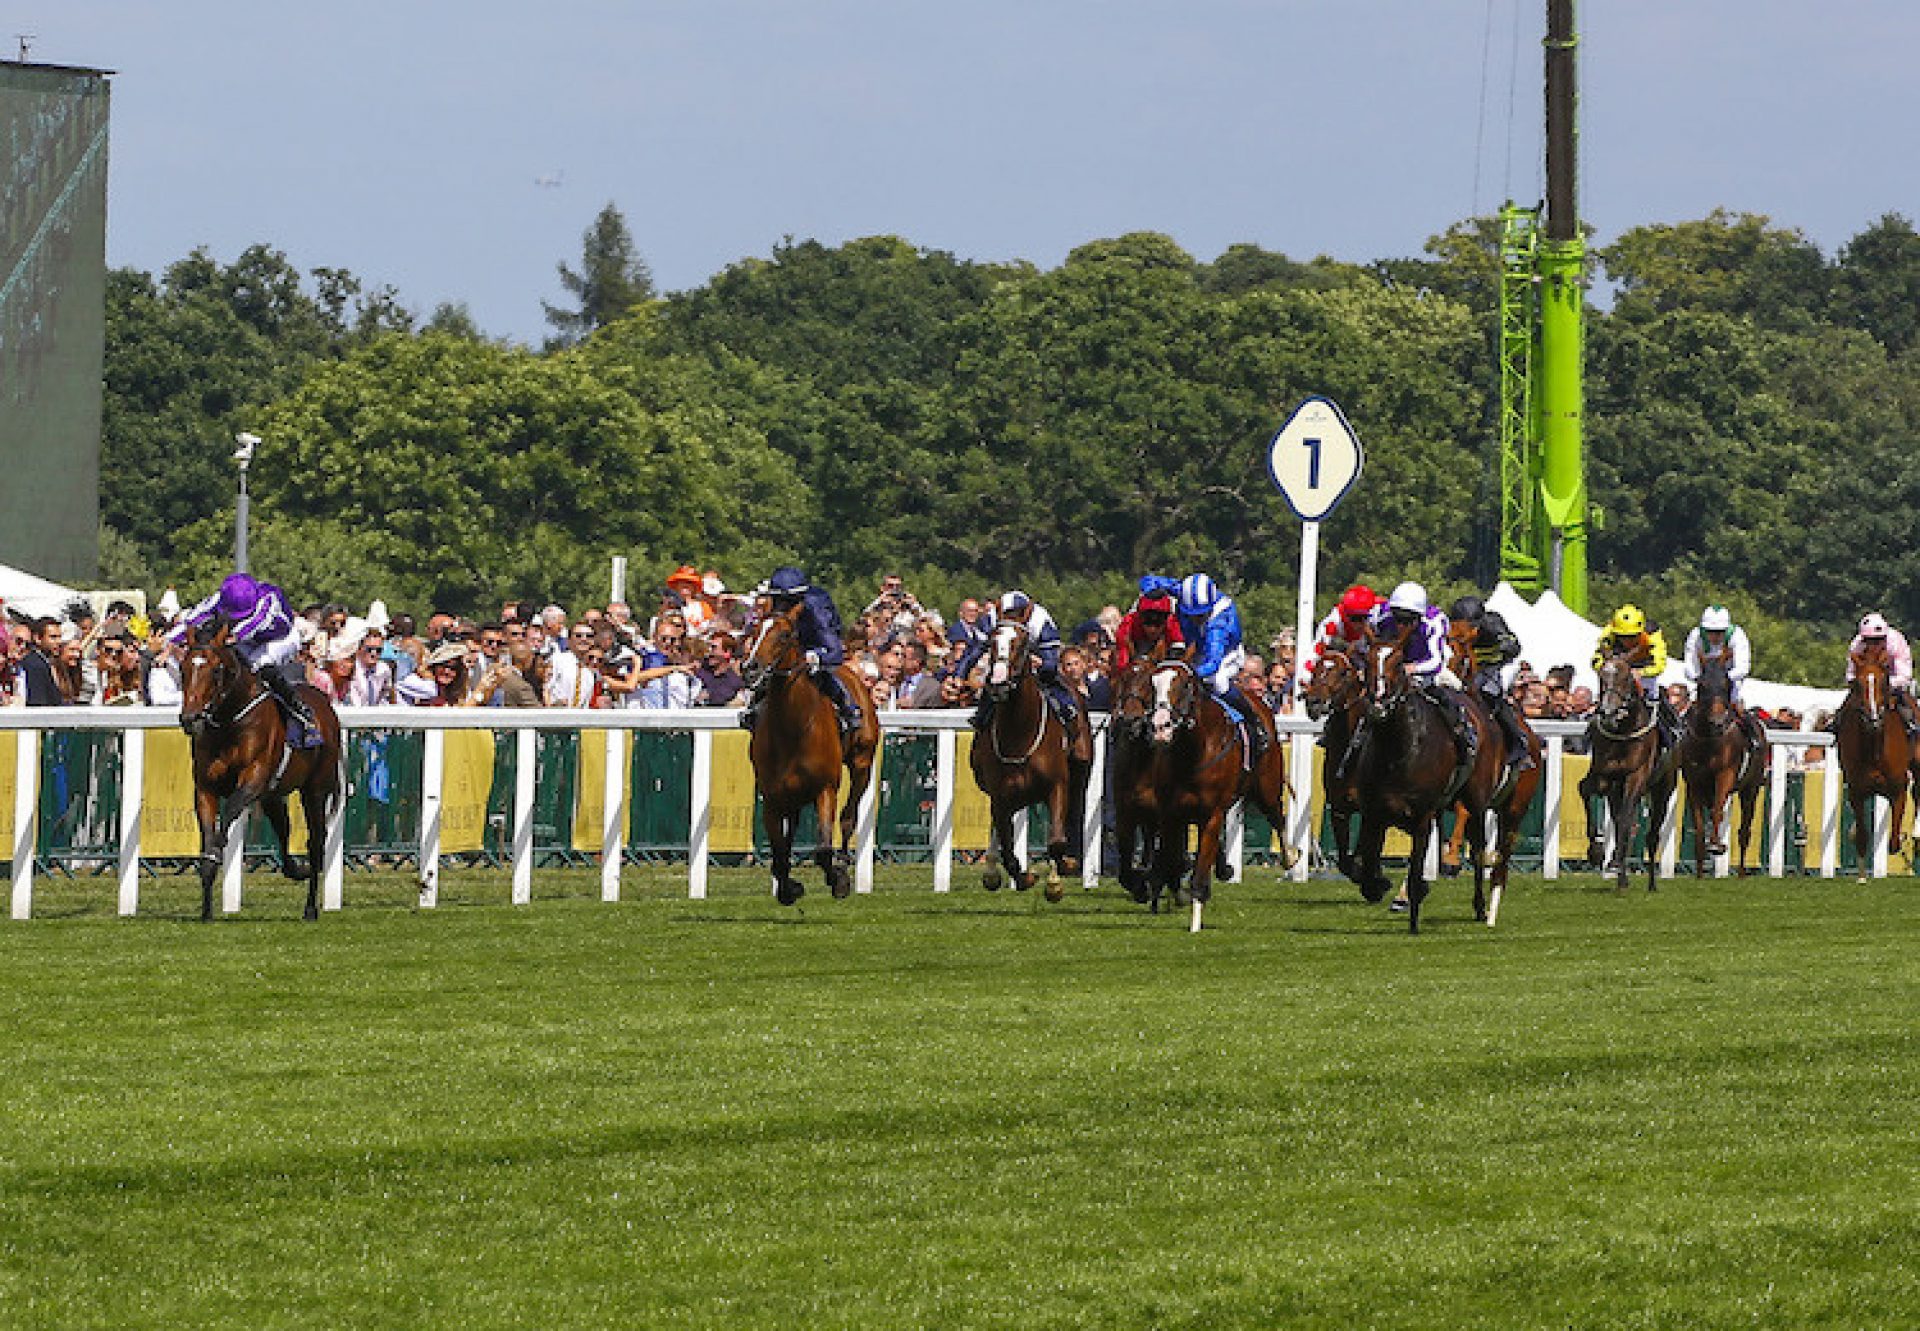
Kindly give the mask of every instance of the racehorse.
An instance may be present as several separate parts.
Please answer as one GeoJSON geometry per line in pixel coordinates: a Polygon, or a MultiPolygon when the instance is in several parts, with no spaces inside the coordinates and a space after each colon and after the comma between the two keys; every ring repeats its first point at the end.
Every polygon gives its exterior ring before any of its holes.
{"type": "Polygon", "coordinates": [[[1630,842],[1643,798],[1647,803],[1646,862],[1649,892],[1657,890],[1660,834],[1676,782],[1674,755],[1661,753],[1656,710],[1645,697],[1633,666],[1624,655],[1614,655],[1601,664],[1598,674],[1599,691],[1595,706],[1589,772],[1577,788],[1589,815],[1589,859],[1604,871],[1608,851],[1592,820],[1591,799],[1605,798],[1613,831],[1616,892],[1627,891],[1630,842]]]}
{"type": "Polygon", "coordinates": [[[1125,789],[1116,829],[1125,854],[1139,808],[1151,809],[1154,816],[1148,904],[1157,911],[1161,895],[1170,891],[1177,906],[1185,899],[1192,904],[1192,929],[1198,932],[1215,875],[1227,879],[1231,869],[1222,852],[1225,817],[1236,801],[1249,798],[1278,828],[1285,828],[1285,752],[1273,738],[1269,715],[1258,698],[1248,700],[1255,712],[1246,723],[1263,727],[1268,739],[1258,763],[1245,762],[1247,738],[1185,659],[1173,658],[1155,662],[1147,679],[1151,694],[1145,722],[1146,751],[1116,785],[1117,794],[1125,789]],[[1188,828],[1199,829],[1191,877],[1184,888],[1188,828]],[[1137,805],[1134,815],[1124,811],[1130,801],[1137,805]]]}
{"type": "MultiPolygon", "coordinates": [[[[989,720],[971,746],[971,765],[976,782],[989,799],[999,863],[983,870],[983,885],[995,891],[1011,879],[1023,891],[1034,886],[1035,874],[1020,865],[1013,826],[1014,813],[1037,803],[1045,803],[1049,813],[1047,900],[1057,903],[1065,894],[1065,879],[1078,871],[1078,863],[1069,850],[1080,826],[1091,763],[1074,756],[1077,746],[1046,697],[1033,666],[1027,627],[1011,620],[996,627],[988,644],[984,687],[993,704],[989,720]]],[[[1084,708],[1076,718],[1079,728],[1086,725],[1084,708]]]]}
{"type": "MultiPolygon", "coordinates": [[[[1510,769],[1492,798],[1496,821],[1494,878],[1490,901],[1483,904],[1480,888],[1479,869],[1476,865],[1475,917],[1492,923],[1508,877],[1512,847],[1517,839],[1520,824],[1540,785],[1543,745],[1525,717],[1516,710],[1514,715],[1533,765],[1526,769],[1510,769]]],[[[1441,875],[1450,877],[1458,874],[1472,814],[1464,804],[1455,804],[1455,822],[1441,858],[1441,875]]],[[[1449,632],[1450,663],[1460,680],[1473,680],[1472,639],[1477,631],[1464,621],[1449,632]]],[[[1474,701],[1487,707],[1484,696],[1470,688],[1474,701]]],[[[1504,733],[1490,713],[1496,735],[1505,743],[1504,733]]]]}
{"type": "Polygon", "coordinates": [[[859,726],[843,736],[835,703],[812,678],[796,625],[803,605],[781,612],[770,612],[762,619],[740,672],[760,701],[748,748],[773,859],[773,893],[781,905],[792,905],[804,894],[804,886],[792,875],[794,842],[800,811],[811,804],[816,813],[819,842],[812,856],[836,898],[844,898],[853,888],[848,866],[859,806],[870,782],[880,731],[870,692],[857,670],[843,664],[835,672],[861,711],[859,726]],[[847,800],[839,815],[840,844],[836,853],[831,838],[843,767],[851,777],[847,800]]]}
{"type": "MultiPolygon", "coordinates": [[[[1421,906],[1430,888],[1425,876],[1425,859],[1441,813],[1456,801],[1466,807],[1469,844],[1475,860],[1475,919],[1485,921],[1486,811],[1493,805],[1504,767],[1500,733],[1476,701],[1468,697],[1467,712],[1476,737],[1475,760],[1462,772],[1453,732],[1438,700],[1412,686],[1404,664],[1410,633],[1369,636],[1365,672],[1367,703],[1366,727],[1358,753],[1349,766],[1359,793],[1361,820],[1358,861],[1360,890],[1367,901],[1377,904],[1392,887],[1380,865],[1385,835],[1390,825],[1406,830],[1413,838],[1406,885],[1410,933],[1418,933],[1421,906]]],[[[1495,892],[1505,885],[1505,855],[1496,866],[1495,892]]],[[[1502,819],[1501,842],[1510,847],[1512,834],[1502,819]]]]}
{"type": "Polygon", "coordinates": [[[1859,880],[1865,882],[1870,870],[1873,836],[1872,799],[1877,796],[1889,800],[1891,807],[1890,837],[1896,844],[1901,837],[1912,764],[1917,757],[1904,724],[1894,709],[1884,640],[1872,639],[1852,655],[1855,678],[1834,719],[1838,760],[1853,818],[1859,880]]]}
{"type": "Polygon", "coordinates": [[[1709,857],[1726,851],[1730,797],[1737,795],[1740,803],[1739,858],[1735,872],[1744,875],[1752,825],[1759,795],[1767,780],[1770,746],[1756,743],[1734,713],[1725,654],[1706,654],[1680,747],[1680,763],[1695,831],[1696,876],[1704,876],[1709,857]]]}
{"type": "Polygon", "coordinates": [[[1345,777],[1336,775],[1365,713],[1367,698],[1363,666],[1348,649],[1323,652],[1310,677],[1303,697],[1309,717],[1322,721],[1325,750],[1322,775],[1325,814],[1332,832],[1337,865],[1343,874],[1358,883],[1358,867],[1350,848],[1351,818],[1359,809],[1359,788],[1350,764],[1345,777]]]}
{"type": "Polygon", "coordinates": [[[313,713],[322,741],[318,747],[295,750],[287,744],[287,723],[269,691],[241,659],[231,640],[231,623],[222,619],[193,629],[182,663],[181,727],[190,736],[196,812],[201,848],[202,921],[213,919],[213,883],[220,870],[231,826],[249,805],[259,802],[279,842],[283,875],[309,886],[303,914],[308,921],[318,919],[320,867],[332,809],[344,793],[340,723],[329,701],[319,690],[303,685],[300,692],[313,713]],[[298,792],[309,832],[305,860],[292,854],[287,799],[298,792]]]}

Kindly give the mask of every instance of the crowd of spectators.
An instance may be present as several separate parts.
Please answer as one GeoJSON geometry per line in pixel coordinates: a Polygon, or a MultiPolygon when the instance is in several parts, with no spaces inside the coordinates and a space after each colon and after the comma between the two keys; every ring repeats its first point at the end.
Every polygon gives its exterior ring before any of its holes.
{"type": "MultiPolygon", "coordinates": [[[[644,621],[623,601],[571,613],[563,606],[506,600],[494,617],[479,622],[436,609],[423,624],[376,601],[363,616],[338,605],[309,605],[299,614],[300,664],[310,683],[335,702],[350,706],[571,707],[739,707],[747,701],[739,664],[754,612],[754,597],[730,593],[718,573],[682,566],[669,576],[644,621]]],[[[90,603],[77,599],[58,617],[0,616],[0,691],[14,705],[176,705],[180,702],[179,651],[167,641],[165,617],[149,621],[124,602],[113,603],[97,623],[90,603]]],[[[844,626],[848,660],[864,673],[879,707],[912,709],[971,705],[974,690],[954,666],[984,633],[992,598],[964,597],[951,620],[922,604],[897,574],[888,574],[869,603],[844,626]]],[[[1114,635],[1123,613],[1111,604],[1064,635],[1060,671],[1096,711],[1111,706],[1114,635]]],[[[1532,720],[1588,720],[1595,706],[1591,689],[1574,683],[1574,667],[1560,664],[1540,675],[1523,659],[1508,696],[1532,720]]],[[[1270,640],[1266,656],[1249,651],[1237,683],[1281,714],[1294,710],[1295,637],[1285,629],[1270,640]]],[[[1761,718],[1772,728],[1800,728],[1803,717],[1787,710],[1761,718]]],[[[1668,701],[1684,717],[1690,701],[1686,684],[1668,685],[1668,701]]],[[[1797,768],[1820,762],[1820,750],[1790,756],[1797,768]]]]}

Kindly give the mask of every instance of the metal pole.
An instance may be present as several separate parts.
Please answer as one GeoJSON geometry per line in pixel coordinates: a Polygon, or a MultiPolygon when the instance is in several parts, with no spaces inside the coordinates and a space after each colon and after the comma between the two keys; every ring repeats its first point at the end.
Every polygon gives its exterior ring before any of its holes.
{"type": "Polygon", "coordinates": [[[249,571],[249,548],[248,537],[249,515],[249,497],[247,481],[247,463],[241,463],[239,469],[239,484],[236,517],[235,550],[235,572],[245,573],[249,571]]]}

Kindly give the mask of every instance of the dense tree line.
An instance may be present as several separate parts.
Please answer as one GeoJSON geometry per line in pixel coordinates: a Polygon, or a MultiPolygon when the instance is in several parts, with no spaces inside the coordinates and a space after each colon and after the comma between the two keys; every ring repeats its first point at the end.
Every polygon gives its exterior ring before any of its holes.
{"type": "MultiPolygon", "coordinates": [[[[1238,246],[1202,263],[1161,235],[1136,234],[1085,244],[1056,269],[972,263],[883,236],[831,247],[804,240],[732,266],[699,288],[659,298],[616,209],[588,229],[579,266],[559,269],[575,308],[548,308],[557,337],[539,351],[486,340],[457,306],[422,321],[338,269],[303,275],[265,246],[225,267],[197,252],[160,275],[116,271],[110,286],[103,508],[109,574],[199,587],[220,573],[231,545],[231,475],[222,444],[240,427],[270,438],[255,467],[255,563],[305,594],[475,610],[508,595],[587,600],[603,589],[608,555],[628,554],[642,575],[691,560],[748,579],[789,557],[856,588],[897,567],[939,599],[1019,582],[1076,616],[1122,595],[1138,571],[1211,568],[1269,629],[1290,618],[1298,532],[1264,476],[1263,443],[1304,394],[1340,400],[1369,449],[1366,477],[1323,532],[1323,581],[1419,577],[1448,592],[1488,577],[1493,531],[1492,336],[1498,267],[1486,219],[1456,225],[1417,257],[1356,266],[1238,246]]],[[[1832,679],[1845,624],[1866,607],[1920,624],[1912,519],[1920,481],[1920,238],[1902,217],[1883,217],[1829,259],[1797,232],[1718,212],[1700,221],[1635,229],[1596,253],[1596,277],[1612,301],[1590,318],[1587,416],[1597,597],[1633,595],[1669,619],[1691,618],[1703,598],[1726,599],[1755,626],[1762,670],[1782,678],[1832,679]]]]}

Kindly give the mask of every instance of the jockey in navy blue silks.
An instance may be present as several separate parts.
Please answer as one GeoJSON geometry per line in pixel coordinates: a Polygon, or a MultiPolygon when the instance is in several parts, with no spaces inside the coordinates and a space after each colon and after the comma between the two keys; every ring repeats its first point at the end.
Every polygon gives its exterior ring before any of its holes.
{"type": "Polygon", "coordinates": [[[1181,581],[1176,609],[1183,635],[1190,646],[1192,669],[1235,720],[1244,724],[1253,745],[1252,758],[1257,761],[1266,741],[1265,731],[1237,681],[1246,659],[1241,622],[1235,601],[1221,593],[1208,574],[1194,573],[1181,581]]]}
{"type": "Polygon", "coordinates": [[[231,624],[230,639],[237,653],[301,727],[299,735],[290,738],[295,747],[315,747],[323,742],[311,710],[297,692],[299,640],[286,594],[274,584],[257,580],[242,572],[228,576],[216,592],[184,613],[167,635],[170,641],[183,644],[191,630],[223,618],[231,624]]]}
{"type": "MultiPolygon", "coordinates": [[[[846,659],[842,624],[833,600],[825,589],[811,584],[805,573],[795,566],[782,566],[769,578],[764,589],[775,613],[783,613],[798,604],[802,608],[794,623],[814,682],[837,708],[842,730],[855,730],[861,722],[861,712],[836,672],[846,659]]],[[[760,698],[751,695],[740,724],[751,729],[757,714],[760,698]]]]}
{"type": "MultiPolygon", "coordinates": [[[[1051,614],[1022,591],[1010,590],[1000,598],[993,623],[977,642],[969,646],[954,671],[955,678],[965,679],[991,642],[993,631],[1002,623],[1019,623],[1027,629],[1029,654],[1034,664],[1036,678],[1070,735],[1078,710],[1073,692],[1060,678],[1058,670],[1062,644],[1057,626],[1051,614]]],[[[992,697],[983,689],[972,720],[975,729],[983,728],[991,715],[992,697]]]]}

